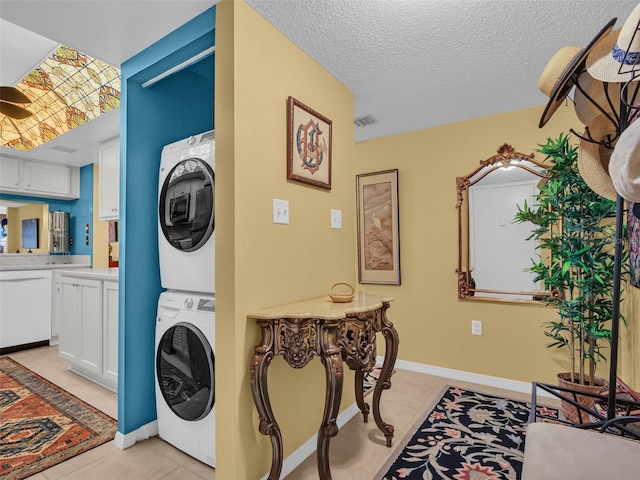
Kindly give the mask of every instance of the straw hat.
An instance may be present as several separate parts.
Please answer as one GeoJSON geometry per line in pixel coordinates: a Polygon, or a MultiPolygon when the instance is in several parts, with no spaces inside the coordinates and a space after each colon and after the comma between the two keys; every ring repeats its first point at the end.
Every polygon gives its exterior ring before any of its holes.
{"type": "Polygon", "coordinates": [[[609,168],[613,184],[617,192],[624,198],[632,202],[640,202],[640,122],[636,121],[629,126],[625,130],[620,136],[611,156],[609,168]]]}
{"type": "Polygon", "coordinates": [[[544,110],[540,120],[539,127],[542,128],[548,121],[562,103],[574,84],[573,76],[584,70],[585,63],[587,56],[593,47],[597,44],[599,40],[609,32],[617,19],[614,18],[598,32],[594,38],[582,50],[580,47],[568,46],[562,48],[554,54],[545,67],[538,80],[538,89],[544,94],[550,98],[544,110]]]}
{"type": "Polygon", "coordinates": [[[621,29],[608,33],[592,50],[587,58],[586,67],[591,76],[601,81],[623,83],[633,78],[633,67],[640,67],[640,32],[636,32],[640,21],[640,4],[638,4],[629,16],[621,29]]]}
{"type": "MultiPolygon", "coordinates": [[[[578,156],[578,169],[580,174],[590,188],[595,192],[601,196],[612,200],[616,200],[617,194],[611,178],[609,174],[609,163],[612,151],[611,149],[605,146],[585,140],[581,140],[579,145],[578,156]]],[[[615,126],[607,119],[605,115],[599,115],[589,124],[588,129],[591,136],[594,140],[599,141],[606,140],[607,134],[613,139],[617,133],[615,126]]]]}

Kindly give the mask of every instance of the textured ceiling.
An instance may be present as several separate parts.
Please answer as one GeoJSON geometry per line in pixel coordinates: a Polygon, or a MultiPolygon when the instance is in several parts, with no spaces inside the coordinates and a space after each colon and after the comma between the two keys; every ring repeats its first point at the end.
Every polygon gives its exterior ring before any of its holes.
{"type": "MultiPolygon", "coordinates": [[[[356,140],[360,141],[544,104],[548,101],[537,89],[537,79],[547,62],[557,50],[566,45],[584,46],[614,16],[619,28],[638,2],[623,0],[244,0],[253,8],[350,89],[355,97],[354,117],[370,114],[378,120],[377,124],[356,128],[356,140]]],[[[89,1],[0,0],[0,18],[113,64],[118,65],[208,8],[219,0],[132,1],[93,0],[89,1]]],[[[30,158],[74,164],[84,164],[98,160],[83,152],[93,152],[95,143],[118,134],[117,112],[112,112],[52,141],[64,147],[80,149],[72,155],[53,150],[46,144],[30,152],[30,158]]],[[[0,46],[0,71],[11,58],[4,41],[0,46]]]]}
{"type": "Polygon", "coordinates": [[[545,104],[548,100],[537,88],[537,80],[547,62],[557,50],[566,45],[585,46],[610,19],[618,17],[618,29],[636,5],[637,1],[615,0],[328,0],[245,0],[248,4],[350,89],[355,95],[355,118],[369,113],[380,123],[356,128],[356,141],[363,140],[545,104]]]}

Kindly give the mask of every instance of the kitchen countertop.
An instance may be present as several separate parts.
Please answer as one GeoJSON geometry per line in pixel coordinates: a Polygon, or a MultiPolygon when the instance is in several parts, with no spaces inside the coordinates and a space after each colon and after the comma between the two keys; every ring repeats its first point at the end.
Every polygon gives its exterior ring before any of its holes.
{"type": "Polygon", "coordinates": [[[76,268],[87,268],[91,266],[91,255],[54,255],[34,253],[35,254],[0,254],[0,271],[33,270],[46,270],[76,268]]]}
{"type": "Polygon", "coordinates": [[[99,280],[114,281],[118,281],[119,275],[119,268],[74,268],[72,269],[65,269],[59,273],[60,275],[66,277],[73,277],[99,280]]]}
{"type": "Polygon", "coordinates": [[[0,265],[0,271],[30,270],[44,270],[63,269],[67,269],[90,268],[90,263],[83,264],[73,263],[67,264],[50,264],[28,265],[12,265],[4,266],[0,265]]]}

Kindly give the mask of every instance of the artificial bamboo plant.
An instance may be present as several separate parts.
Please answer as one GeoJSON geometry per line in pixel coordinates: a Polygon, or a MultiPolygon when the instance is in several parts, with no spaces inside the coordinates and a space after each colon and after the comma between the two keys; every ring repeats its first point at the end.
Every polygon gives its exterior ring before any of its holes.
{"type": "MultiPolygon", "coordinates": [[[[568,136],[562,134],[556,139],[550,139],[536,151],[545,155],[549,177],[536,196],[536,204],[519,206],[515,222],[530,222],[535,226],[529,239],[536,241],[539,255],[529,270],[537,275],[534,281],[541,281],[554,293],[544,301],[558,309],[559,319],[545,323],[545,334],[552,340],[547,346],[568,349],[571,367],[571,379],[583,385],[591,383],[595,378],[596,364],[605,358],[602,351],[611,341],[610,321],[612,316],[613,298],[615,219],[616,203],[595,193],[584,181],[577,168],[578,149],[570,144],[568,136]]],[[[623,274],[629,271],[623,267],[623,274]]]]}

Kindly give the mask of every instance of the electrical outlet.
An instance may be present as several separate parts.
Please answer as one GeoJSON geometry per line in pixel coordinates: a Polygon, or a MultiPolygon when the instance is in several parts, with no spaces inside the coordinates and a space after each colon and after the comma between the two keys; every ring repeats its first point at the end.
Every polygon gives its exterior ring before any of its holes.
{"type": "Polygon", "coordinates": [[[478,320],[472,320],[472,335],[482,335],[482,321],[478,320]]]}
{"type": "Polygon", "coordinates": [[[273,199],[273,223],[278,224],[289,224],[289,202],[285,200],[273,199]]]}
{"type": "Polygon", "coordinates": [[[341,210],[331,209],[331,228],[336,229],[341,229],[342,227],[342,214],[341,210]]]}

